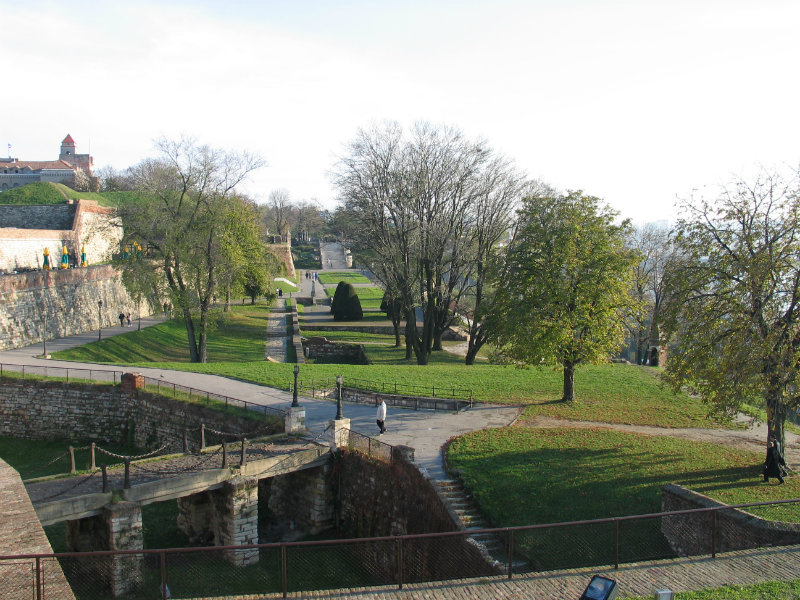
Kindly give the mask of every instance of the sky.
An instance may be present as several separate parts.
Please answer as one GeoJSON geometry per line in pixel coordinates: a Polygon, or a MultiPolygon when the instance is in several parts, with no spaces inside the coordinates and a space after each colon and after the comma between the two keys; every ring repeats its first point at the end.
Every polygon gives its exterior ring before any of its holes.
{"type": "Polygon", "coordinates": [[[389,119],[410,127],[416,120],[459,127],[469,138],[482,138],[526,173],[561,189],[578,189],[602,199],[634,223],[676,219],[676,200],[690,197],[695,189],[712,196],[719,185],[760,166],[798,168],[800,159],[800,3],[795,0],[459,0],[428,1],[240,0],[84,1],[56,2],[0,0],[0,51],[6,71],[0,97],[0,153],[11,143],[10,155],[21,160],[54,160],[67,132],[75,139],[78,153],[91,153],[97,167],[125,168],[156,154],[155,139],[189,136],[208,146],[258,153],[269,165],[250,176],[244,191],[263,202],[274,189],[286,189],[294,201],[316,199],[324,208],[334,208],[337,196],[328,174],[358,130],[389,119]]]}

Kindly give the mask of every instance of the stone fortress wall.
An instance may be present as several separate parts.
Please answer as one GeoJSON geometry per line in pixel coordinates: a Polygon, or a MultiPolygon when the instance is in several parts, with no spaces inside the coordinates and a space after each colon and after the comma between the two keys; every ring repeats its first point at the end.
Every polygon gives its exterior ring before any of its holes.
{"type": "Polygon", "coordinates": [[[80,264],[81,249],[85,245],[88,264],[96,264],[110,260],[112,253],[118,250],[123,231],[115,217],[113,209],[100,206],[93,200],[78,200],[62,205],[32,206],[0,205],[0,271],[12,272],[21,269],[38,268],[42,266],[44,249],[49,248],[51,266],[57,268],[61,260],[63,246],[67,247],[70,257],[70,263],[80,264]]]}
{"type": "MultiPolygon", "coordinates": [[[[44,249],[49,248],[52,271],[40,270],[0,275],[0,349],[17,348],[41,341],[44,336],[51,339],[88,331],[113,324],[120,311],[138,316],[139,311],[120,281],[119,272],[110,265],[96,264],[109,260],[118,247],[123,233],[112,209],[101,207],[93,200],[80,200],[60,205],[34,206],[0,205],[0,272],[37,269],[42,266],[44,249]],[[67,246],[71,265],[76,266],[80,263],[81,249],[85,245],[89,267],[60,269],[62,247],[67,246]],[[98,311],[98,300],[104,303],[98,311]]],[[[140,308],[142,317],[151,312],[144,303],[140,308]]]]}
{"type": "MultiPolygon", "coordinates": [[[[84,268],[34,272],[0,276],[0,349],[18,348],[41,341],[44,334],[49,340],[97,329],[99,323],[104,327],[115,324],[119,312],[131,312],[132,318],[138,314],[136,304],[130,297],[120,279],[118,271],[109,264],[84,268]],[[98,309],[98,300],[103,302],[102,308],[98,309]]],[[[142,316],[149,314],[148,306],[145,302],[141,306],[142,316]]]]}

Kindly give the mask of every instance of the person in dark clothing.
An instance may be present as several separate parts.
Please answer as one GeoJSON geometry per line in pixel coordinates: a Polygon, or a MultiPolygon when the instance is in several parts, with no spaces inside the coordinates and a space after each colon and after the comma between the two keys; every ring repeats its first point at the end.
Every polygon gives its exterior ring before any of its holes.
{"type": "Polygon", "coordinates": [[[783,456],[774,442],[771,439],[768,443],[765,463],[763,469],[763,478],[764,482],[768,482],[770,477],[776,477],[779,481],[779,485],[784,483],[783,477],[786,473],[786,464],[783,456]]]}
{"type": "Polygon", "coordinates": [[[120,322],[120,326],[124,326],[125,314],[121,312],[118,316],[120,322]]]}

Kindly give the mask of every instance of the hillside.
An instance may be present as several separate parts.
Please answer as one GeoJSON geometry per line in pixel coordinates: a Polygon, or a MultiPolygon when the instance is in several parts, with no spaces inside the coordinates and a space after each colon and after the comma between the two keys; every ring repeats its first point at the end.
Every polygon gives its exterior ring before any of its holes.
{"type": "Polygon", "coordinates": [[[0,193],[0,204],[11,205],[36,205],[59,204],[63,203],[70,199],[87,199],[97,201],[99,205],[113,207],[117,206],[123,202],[136,199],[133,192],[111,192],[97,193],[76,191],[64,185],[44,182],[36,182],[0,193]]]}

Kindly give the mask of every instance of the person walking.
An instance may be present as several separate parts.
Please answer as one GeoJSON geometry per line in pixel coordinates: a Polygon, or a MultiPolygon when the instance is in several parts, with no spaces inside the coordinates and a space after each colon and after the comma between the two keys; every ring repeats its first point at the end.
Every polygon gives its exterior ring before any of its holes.
{"type": "Polygon", "coordinates": [[[131,317],[130,312],[127,312],[125,316],[126,320],[126,325],[127,327],[131,327],[131,317]]]}
{"type": "Polygon", "coordinates": [[[125,314],[121,312],[118,316],[120,323],[120,327],[124,326],[125,314]]]}
{"type": "Polygon", "coordinates": [[[386,405],[382,397],[378,397],[377,414],[377,424],[379,428],[379,435],[385,433],[386,429],[385,424],[387,409],[386,405]]]}
{"type": "Polygon", "coordinates": [[[783,477],[786,473],[786,463],[777,446],[774,441],[770,440],[767,446],[766,458],[763,469],[763,481],[768,482],[770,477],[775,477],[779,480],[779,484],[784,484],[784,479],[783,477]]]}

